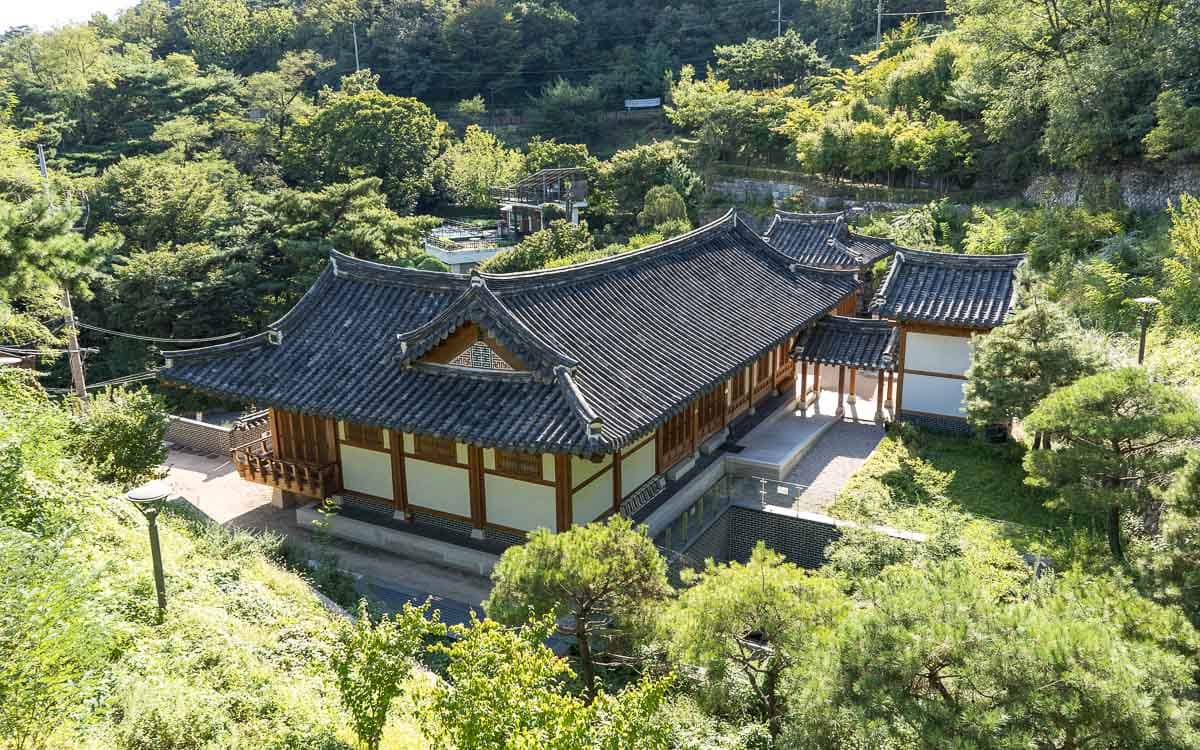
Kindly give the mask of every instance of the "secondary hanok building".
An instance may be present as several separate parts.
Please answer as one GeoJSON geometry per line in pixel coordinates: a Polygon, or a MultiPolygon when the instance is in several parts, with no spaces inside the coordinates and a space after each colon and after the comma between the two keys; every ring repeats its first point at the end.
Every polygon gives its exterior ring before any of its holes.
{"type": "Polygon", "coordinates": [[[242,477],[308,498],[339,497],[342,502],[465,536],[513,542],[538,526],[561,530],[608,515],[690,469],[700,452],[724,443],[728,426],[776,392],[794,392],[794,364],[790,354],[796,336],[860,290],[855,272],[807,268],[771,247],[732,213],[689,234],[633,252],[561,269],[502,275],[458,275],[387,266],[331,252],[329,264],[295,307],[266,331],[241,341],[166,354],[165,380],[270,409],[270,439],[235,453],[234,460],[242,477]]]}
{"type": "Polygon", "coordinates": [[[897,418],[941,429],[966,430],[963,387],[971,361],[972,336],[988,332],[1003,323],[1014,310],[1018,294],[1017,272],[1025,255],[963,255],[900,249],[874,302],[875,313],[897,325],[895,368],[898,380],[895,407],[897,418]]]}
{"type": "Polygon", "coordinates": [[[836,312],[841,315],[865,314],[871,298],[871,268],[876,262],[886,259],[896,252],[897,247],[889,240],[856,233],[847,223],[847,212],[821,213],[801,213],[777,211],[763,234],[764,239],[782,253],[805,265],[836,270],[851,270],[860,272],[864,283],[862,293],[844,303],[836,312]]]}

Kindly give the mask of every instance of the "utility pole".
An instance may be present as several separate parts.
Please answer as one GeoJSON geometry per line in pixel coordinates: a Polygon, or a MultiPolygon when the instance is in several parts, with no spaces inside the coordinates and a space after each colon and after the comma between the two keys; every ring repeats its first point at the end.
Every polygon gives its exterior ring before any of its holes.
{"type": "Polygon", "coordinates": [[[777,0],[777,38],[782,36],[782,0],[777,0]]]}
{"type": "Polygon", "coordinates": [[[360,71],[359,51],[358,46],[356,28],[356,23],[352,21],[352,32],[354,51],[356,73],[360,71]]]}
{"type": "MultiPolygon", "coordinates": [[[[77,333],[77,329],[70,297],[68,281],[63,280],[62,285],[62,305],[66,331],[68,338],[68,356],[73,386],[76,394],[82,403],[87,401],[87,395],[85,377],[77,333]]],[[[53,207],[52,193],[49,182],[47,165],[43,146],[39,142],[37,149],[39,170],[43,179],[48,206],[53,207]]]]}
{"type": "Polygon", "coordinates": [[[881,34],[883,10],[883,0],[877,0],[877,13],[876,36],[876,46],[877,48],[881,46],[881,34]]]}
{"type": "Polygon", "coordinates": [[[81,402],[86,402],[88,398],[80,347],[78,339],[76,322],[74,317],[68,285],[63,282],[62,303],[66,331],[68,339],[68,356],[73,386],[76,394],[81,402]]]}

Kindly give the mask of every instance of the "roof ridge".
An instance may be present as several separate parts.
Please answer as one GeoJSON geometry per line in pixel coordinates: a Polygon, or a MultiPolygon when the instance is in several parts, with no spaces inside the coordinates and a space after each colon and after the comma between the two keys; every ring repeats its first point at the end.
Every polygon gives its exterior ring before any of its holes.
{"type": "Polygon", "coordinates": [[[416,328],[395,334],[401,348],[400,359],[402,365],[412,364],[459,329],[467,321],[473,322],[485,332],[493,336],[516,354],[532,361],[527,362],[533,369],[544,372],[556,366],[578,366],[578,361],[555,348],[542,339],[506,306],[487,285],[485,276],[472,270],[469,286],[463,293],[435,316],[416,328]]]}
{"type": "Polygon", "coordinates": [[[1026,258],[1026,254],[981,254],[945,253],[934,251],[919,250],[897,247],[897,258],[902,261],[932,263],[947,265],[960,265],[973,268],[1003,268],[1014,267],[1026,258]]]}
{"type": "Polygon", "coordinates": [[[459,291],[468,279],[468,275],[444,271],[434,271],[378,262],[354,257],[330,248],[330,264],[336,277],[358,280],[373,283],[383,283],[416,286],[427,289],[459,291]]]}
{"type": "Polygon", "coordinates": [[[844,210],[832,212],[823,212],[811,213],[784,211],[780,209],[775,209],[775,216],[781,220],[786,221],[802,221],[832,223],[840,219],[844,220],[847,212],[844,210]]]}
{"type": "Polygon", "coordinates": [[[664,254],[680,245],[721,229],[728,223],[730,228],[736,226],[737,217],[735,209],[730,209],[723,215],[717,219],[687,232],[638,249],[577,264],[554,268],[499,274],[481,274],[486,280],[503,283],[562,278],[602,269],[632,265],[649,257],[664,254]]]}
{"type": "Polygon", "coordinates": [[[553,371],[555,379],[563,390],[574,412],[586,425],[588,441],[598,441],[604,426],[604,421],[591,406],[582,392],[574,381],[573,369],[561,365],[555,367],[553,371]]]}

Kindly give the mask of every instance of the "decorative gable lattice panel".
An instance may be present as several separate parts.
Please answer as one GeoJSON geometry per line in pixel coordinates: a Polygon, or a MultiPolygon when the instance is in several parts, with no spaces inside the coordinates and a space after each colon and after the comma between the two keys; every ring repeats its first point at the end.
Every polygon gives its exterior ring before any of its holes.
{"type": "Polygon", "coordinates": [[[464,367],[478,369],[513,371],[512,367],[489,346],[477,340],[448,363],[453,366],[464,367]]]}

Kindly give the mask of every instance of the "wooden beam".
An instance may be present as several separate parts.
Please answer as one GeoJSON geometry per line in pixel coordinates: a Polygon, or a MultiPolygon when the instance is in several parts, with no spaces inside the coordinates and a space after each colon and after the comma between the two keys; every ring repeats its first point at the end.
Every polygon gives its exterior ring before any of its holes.
{"type": "Polygon", "coordinates": [[[802,416],[805,416],[808,403],[808,370],[807,361],[801,361],[800,402],[800,411],[802,416]]]}
{"type": "Polygon", "coordinates": [[[557,531],[562,532],[570,529],[572,520],[572,501],[571,456],[566,454],[554,454],[555,462],[556,497],[556,519],[557,531]]]}
{"type": "Polygon", "coordinates": [[[612,477],[613,487],[612,511],[615,513],[619,512],[620,506],[623,499],[621,486],[622,484],[621,472],[622,456],[622,450],[618,449],[613,455],[612,462],[613,473],[612,477]]]}
{"type": "Polygon", "coordinates": [[[467,445],[468,457],[469,495],[472,527],[481,533],[486,524],[486,510],[483,451],[481,447],[473,445],[467,445]]]}
{"type": "Polygon", "coordinates": [[[839,365],[838,372],[839,370],[838,390],[837,403],[835,416],[840,417],[844,416],[845,411],[844,408],[845,381],[846,369],[844,365],[839,365]]]}
{"type": "Polygon", "coordinates": [[[878,380],[876,390],[876,405],[875,420],[877,424],[882,424],[884,420],[884,403],[883,399],[884,395],[884,382],[886,378],[886,372],[881,369],[878,373],[878,380]]]}
{"type": "Polygon", "coordinates": [[[394,512],[403,514],[407,522],[412,520],[411,513],[408,508],[407,497],[405,463],[403,448],[403,434],[395,431],[390,431],[390,448],[392,468],[394,512]]]}

